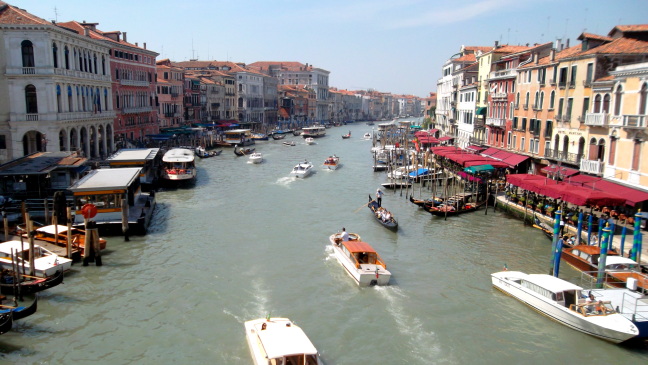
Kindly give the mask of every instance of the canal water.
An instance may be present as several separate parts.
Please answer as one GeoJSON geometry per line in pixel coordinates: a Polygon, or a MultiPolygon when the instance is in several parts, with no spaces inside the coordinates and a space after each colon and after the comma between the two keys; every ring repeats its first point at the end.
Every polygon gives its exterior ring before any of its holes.
{"type": "MultiPolygon", "coordinates": [[[[274,140],[258,142],[255,148],[266,156],[263,164],[253,165],[226,148],[220,156],[198,161],[198,180],[194,188],[158,192],[154,222],[147,237],[132,237],[129,243],[118,237],[109,237],[102,267],[75,265],[63,284],[41,294],[38,313],[15,324],[12,331],[0,337],[0,362],[32,364],[92,363],[101,364],[252,364],[243,329],[244,321],[269,315],[288,317],[302,327],[320,352],[326,364],[511,364],[584,363],[647,364],[648,348],[613,345],[557,324],[491,287],[490,273],[507,268],[533,273],[549,272],[550,244],[543,234],[497,211],[481,211],[444,220],[433,217],[408,201],[405,193],[387,191],[382,202],[400,222],[397,234],[376,223],[365,203],[387,177],[372,171],[371,141],[362,140],[362,135],[373,128],[362,123],[330,129],[315,145],[306,145],[300,137],[286,136],[298,144],[292,148],[274,140]],[[377,249],[393,274],[390,286],[361,288],[346,274],[327,246],[329,235],[343,228],[359,234],[377,249]],[[306,158],[317,166],[316,173],[300,181],[288,176],[293,166],[306,158]],[[335,172],[319,168],[326,156],[339,155],[343,166],[335,172]],[[340,138],[350,130],[351,139],[340,138]]],[[[562,277],[577,278],[578,274],[563,264],[562,277]]]]}

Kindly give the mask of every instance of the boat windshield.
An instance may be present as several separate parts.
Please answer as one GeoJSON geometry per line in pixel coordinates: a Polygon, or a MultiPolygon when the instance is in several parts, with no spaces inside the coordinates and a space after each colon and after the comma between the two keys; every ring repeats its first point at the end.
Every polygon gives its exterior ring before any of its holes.
{"type": "Polygon", "coordinates": [[[592,301],[588,302],[570,306],[570,309],[579,313],[584,316],[605,316],[617,313],[616,312],[612,305],[610,301],[592,301]]]}
{"type": "Polygon", "coordinates": [[[270,363],[273,365],[318,365],[317,359],[317,355],[311,354],[307,355],[301,354],[297,354],[299,355],[294,355],[276,359],[270,359],[270,363]]]}

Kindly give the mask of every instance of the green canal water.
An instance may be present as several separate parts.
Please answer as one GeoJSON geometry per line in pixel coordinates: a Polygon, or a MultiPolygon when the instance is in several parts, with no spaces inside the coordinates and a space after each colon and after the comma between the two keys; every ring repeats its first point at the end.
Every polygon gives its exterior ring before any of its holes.
{"type": "MultiPolygon", "coordinates": [[[[319,350],[326,364],[553,364],[557,363],[648,364],[648,348],[612,345],[554,322],[491,287],[490,274],[503,268],[533,273],[548,272],[551,245],[543,234],[498,211],[480,211],[446,220],[435,218],[409,202],[404,193],[387,191],[382,203],[401,223],[397,234],[376,223],[365,204],[386,176],[372,171],[371,142],[360,138],[373,127],[357,124],[327,130],[327,135],[312,146],[289,134],[286,139],[298,142],[293,148],[276,141],[258,142],[255,148],[266,156],[263,164],[253,165],[227,148],[219,157],[198,161],[198,181],[193,188],[158,192],[154,221],[147,236],[124,242],[122,237],[109,237],[102,267],[75,265],[63,284],[41,294],[38,313],[15,324],[12,331],[0,337],[0,364],[252,364],[243,329],[243,321],[269,315],[288,317],[302,327],[319,350]],[[393,274],[390,287],[358,288],[328,250],[328,236],[344,227],[359,234],[377,249],[393,274]],[[288,177],[293,166],[305,158],[317,165],[316,174],[298,181],[288,177]],[[343,166],[335,172],[319,168],[326,156],[339,155],[343,166]],[[351,139],[340,138],[351,129],[351,139]]],[[[563,264],[561,276],[576,279],[578,274],[563,264]]]]}

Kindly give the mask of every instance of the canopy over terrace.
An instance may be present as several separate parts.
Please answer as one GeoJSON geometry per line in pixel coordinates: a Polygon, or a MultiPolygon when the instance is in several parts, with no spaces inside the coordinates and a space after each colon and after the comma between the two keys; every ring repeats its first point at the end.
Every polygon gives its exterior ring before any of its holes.
{"type": "Polygon", "coordinates": [[[648,192],[643,190],[632,188],[596,177],[587,175],[579,175],[569,178],[567,182],[572,185],[580,186],[590,188],[594,190],[610,193],[622,197],[626,199],[626,204],[635,207],[637,204],[648,201],[648,192]]]}
{"type": "Polygon", "coordinates": [[[434,147],[430,149],[434,154],[448,159],[464,167],[488,164],[496,168],[503,168],[510,167],[510,165],[504,162],[496,160],[492,158],[476,154],[471,151],[455,147],[434,147]]]}
{"type": "Polygon", "coordinates": [[[504,162],[508,164],[512,167],[516,166],[530,158],[529,156],[519,154],[506,151],[491,147],[481,152],[481,155],[491,157],[496,160],[504,162]]]}
{"type": "Polygon", "coordinates": [[[594,205],[605,206],[621,206],[625,204],[626,199],[613,194],[594,190],[590,188],[576,186],[565,183],[555,181],[538,175],[522,174],[511,174],[507,176],[507,182],[526,190],[532,191],[538,194],[565,201],[580,206],[594,205]]]}

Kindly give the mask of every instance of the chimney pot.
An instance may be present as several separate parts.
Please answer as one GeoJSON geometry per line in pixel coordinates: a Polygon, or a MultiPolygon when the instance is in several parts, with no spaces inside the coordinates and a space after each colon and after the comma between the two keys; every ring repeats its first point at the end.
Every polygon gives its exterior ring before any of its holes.
{"type": "Polygon", "coordinates": [[[556,49],[554,48],[553,47],[550,51],[550,60],[551,62],[555,61],[555,55],[556,49]]]}
{"type": "Polygon", "coordinates": [[[127,32],[122,32],[123,37],[123,41],[126,42],[127,42],[127,32]]]}
{"type": "Polygon", "coordinates": [[[566,43],[565,48],[569,48],[570,41],[569,37],[566,41],[566,43]]]}
{"type": "Polygon", "coordinates": [[[494,43],[495,48],[498,48],[499,45],[499,41],[496,40],[494,43]]]}
{"type": "Polygon", "coordinates": [[[146,42],[143,42],[143,48],[146,49],[147,45],[146,47],[146,42]]]}

